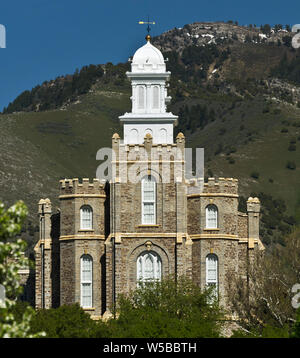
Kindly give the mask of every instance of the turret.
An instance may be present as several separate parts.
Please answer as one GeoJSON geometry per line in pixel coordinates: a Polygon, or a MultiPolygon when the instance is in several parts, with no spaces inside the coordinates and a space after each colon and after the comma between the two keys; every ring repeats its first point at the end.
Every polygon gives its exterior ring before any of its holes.
{"type": "Polygon", "coordinates": [[[254,241],[255,239],[259,239],[259,220],[260,206],[260,202],[258,198],[256,196],[255,198],[249,197],[247,201],[248,222],[248,226],[249,248],[254,248],[254,241]]]}

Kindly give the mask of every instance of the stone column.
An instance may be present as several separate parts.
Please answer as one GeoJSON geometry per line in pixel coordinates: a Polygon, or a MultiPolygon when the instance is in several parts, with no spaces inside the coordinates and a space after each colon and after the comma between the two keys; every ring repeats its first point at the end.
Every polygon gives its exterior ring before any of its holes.
{"type": "Polygon", "coordinates": [[[259,220],[260,206],[260,202],[258,198],[254,198],[250,197],[249,198],[247,202],[248,222],[248,248],[253,250],[254,246],[254,241],[255,239],[259,239],[259,220]]]}
{"type": "Polygon", "coordinates": [[[36,297],[35,302],[36,308],[52,308],[52,280],[51,275],[52,267],[51,252],[52,248],[51,231],[51,213],[52,215],[51,201],[48,199],[41,199],[38,205],[38,211],[40,222],[40,235],[39,240],[34,250],[35,251],[36,265],[36,297]]]}

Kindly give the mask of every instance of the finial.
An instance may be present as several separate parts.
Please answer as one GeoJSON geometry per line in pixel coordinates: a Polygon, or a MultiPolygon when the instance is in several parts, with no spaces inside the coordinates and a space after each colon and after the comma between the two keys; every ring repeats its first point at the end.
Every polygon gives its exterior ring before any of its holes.
{"type": "Polygon", "coordinates": [[[146,37],[147,42],[150,42],[151,38],[150,33],[151,29],[150,25],[155,25],[155,22],[153,21],[149,21],[149,15],[148,17],[148,21],[139,21],[139,24],[147,25],[147,31],[148,33],[146,37]]]}

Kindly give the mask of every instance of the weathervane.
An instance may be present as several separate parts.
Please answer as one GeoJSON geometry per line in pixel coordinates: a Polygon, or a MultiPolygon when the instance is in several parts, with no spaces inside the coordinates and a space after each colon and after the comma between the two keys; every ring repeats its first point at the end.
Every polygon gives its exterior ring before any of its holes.
{"type": "Polygon", "coordinates": [[[148,35],[147,33],[146,39],[148,42],[151,38],[150,33],[151,29],[150,25],[155,25],[155,22],[153,21],[149,21],[149,15],[148,17],[148,21],[139,21],[139,25],[140,24],[144,25],[147,24],[147,29],[148,35]]]}

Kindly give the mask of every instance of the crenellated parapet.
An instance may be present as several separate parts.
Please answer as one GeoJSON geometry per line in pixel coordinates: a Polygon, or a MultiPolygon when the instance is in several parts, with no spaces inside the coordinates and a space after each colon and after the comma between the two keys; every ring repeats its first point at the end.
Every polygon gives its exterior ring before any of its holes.
{"type": "Polygon", "coordinates": [[[218,180],[215,178],[208,178],[207,182],[204,181],[204,178],[194,178],[190,179],[186,179],[186,183],[188,190],[188,195],[192,195],[201,194],[206,196],[210,194],[231,195],[238,196],[238,179],[228,178],[218,178],[218,180]]]}
{"type": "Polygon", "coordinates": [[[95,195],[105,195],[105,187],[106,181],[104,180],[100,180],[96,178],[95,177],[91,183],[89,179],[90,178],[83,178],[81,183],[78,178],[73,178],[75,179],[66,179],[60,180],[60,198],[62,198],[62,196],[69,195],[76,195],[74,196],[86,194],[95,195]]]}
{"type": "MultiPolygon", "coordinates": [[[[153,143],[153,138],[151,134],[147,133],[142,144],[126,144],[122,143],[118,134],[117,133],[112,136],[112,146],[114,153],[112,160],[112,164],[114,167],[112,171],[120,182],[126,182],[128,174],[130,176],[130,167],[134,166],[137,175],[149,170],[155,173],[160,174],[161,180],[168,178],[174,178],[183,181],[184,175],[184,166],[185,162],[184,153],[184,135],[180,134],[175,143],[167,144],[157,144],[153,143]]],[[[175,179],[171,179],[172,182],[175,179]]]]}
{"type": "Polygon", "coordinates": [[[216,178],[208,178],[208,180],[204,185],[203,189],[203,193],[218,193],[233,194],[238,195],[238,179],[228,178],[224,178],[220,177],[217,181],[216,178]]]}
{"type": "Polygon", "coordinates": [[[193,194],[199,194],[203,192],[204,180],[204,178],[194,178],[190,179],[186,179],[185,182],[185,183],[187,187],[187,193],[188,195],[193,194]]]}

